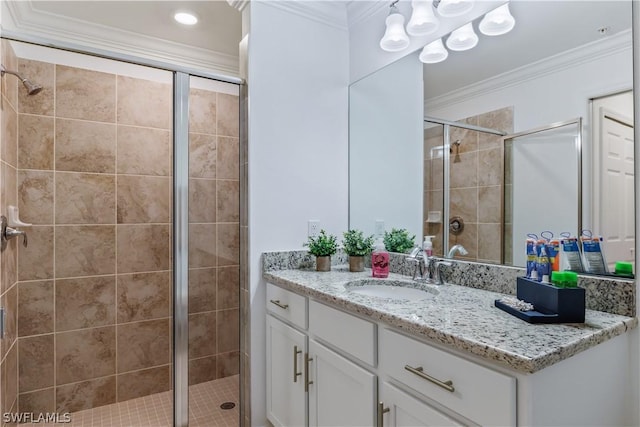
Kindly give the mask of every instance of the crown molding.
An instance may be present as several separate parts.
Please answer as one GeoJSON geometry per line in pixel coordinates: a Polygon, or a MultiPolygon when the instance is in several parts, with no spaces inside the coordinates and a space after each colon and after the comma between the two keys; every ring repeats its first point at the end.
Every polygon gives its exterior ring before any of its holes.
{"type": "Polygon", "coordinates": [[[228,4],[236,9],[241,12],[249,5],[250,1],[251,0],[227,0],[228,4]]]}
{"type": "Polygon", "coordinates": [[[347,17],[349,28],[352,28],[357,25],[368,20],[373,17],[378,15],[382,9],[388,10],[391,2],[375,0],[350,0],[347,4],[347,17]]]}
{"type": "Polygon", "coordinates": [[[186,67],[234,76],[239,76],[239,60],[237,56],[211,50],[191,46],[112,27],[42,11],[34,8],[32,2],[28,1],[2,1],[3,30],[52,42],[60,42],[139,57],[152,60],[180,65],[186,67]]]}
{"type": "Polygon", "coordinates": [[[632,30],[626,30],[604,39],[589,43],[518,68],[471,85],[466,86],[439,96],[425,100],[424,107],[426,111],[443,109],[476,97],[484,96],[496,91],[513,86],[586,63],[599,60],[626,50],[632,51],[632,30]]]}
{"type": "Polygon", "coordinates": [[[253,1],[282,10],[343,31],[348,31],[346,3],[342,1],[323,0],[307,1],[277,0],[253,0],[253,1]]]}

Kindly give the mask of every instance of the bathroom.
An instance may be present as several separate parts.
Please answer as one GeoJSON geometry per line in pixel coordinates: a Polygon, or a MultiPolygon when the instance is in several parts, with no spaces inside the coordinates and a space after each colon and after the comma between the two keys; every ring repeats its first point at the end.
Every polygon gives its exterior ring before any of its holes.
{"type": "MultiPolygon", "coordinates": [[[[245,37],[240,44],[243,59],[236,75],[246,79],[251,102],[248,108],[248,163],[240,166],[241,190],[243,173],[248,171],[248,215],[240,226],[241,258],[246,255],[246,272],[241,269],[240,318],[245,322],[241,329],[240,351],[245,363],[240,366],[250,387],[245,388],[244,422],[248,425],[266,425],[265,366],[265,282],[262,278],[261,255],[268,251],[301,249],[307,235],[307,220],[317,219],[325,229],[337,235],[349,227],[349,84],[403,57],[404,53],[392,54],[379,51],[378,44],[388,6],[367,9],[363,2],[352,2],[339,8],[329,7],[321,2],[310,2],[302,6],[295,2],[253,2],[248,6],[233,1],[239,7],[243,7],[244,35],[251,34],[250,43],[245,37]]],[[[221,75],[235,75],[222,69],[221,75]]],[[[410,8],[410,2],[403,3],[406,11],[410,8]]],[[[412,202],[423,203],[420,197],[412,202]]]]}

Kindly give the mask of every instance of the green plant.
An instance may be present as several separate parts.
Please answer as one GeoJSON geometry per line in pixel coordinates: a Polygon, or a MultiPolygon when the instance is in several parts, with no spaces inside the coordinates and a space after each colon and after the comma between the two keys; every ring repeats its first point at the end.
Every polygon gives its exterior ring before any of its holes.
{"type": "Polygon", "coordinates": [[[414,243],[415,235],[409,237],[408,231],[405,229],[398,229],[392,228],[390,232],[385,232],[384,237],[384,242],[386,250],[392,252],[403,253],[407,252],[414,247],[414,243]]]}
{"type": "Polygon", "coordinates": [[[343,233],[343,239],[342,243],[345,251],[349,256],[364,256],[370,254],[373,250],[374,239],[373,235],[365,238],[362,231],[353,229],[343,233]]]}
{"type": "Polygon", "coordinates": [[[321,230],[318,236],[315,237],[311,236],[308,238],[308,242],[303,245],[309,247],[309,253],[318,257],[323,256],[330,256],[336,253],[337,249],[337,237],[333,235],[327,235],[325,230],[321,230]]]}

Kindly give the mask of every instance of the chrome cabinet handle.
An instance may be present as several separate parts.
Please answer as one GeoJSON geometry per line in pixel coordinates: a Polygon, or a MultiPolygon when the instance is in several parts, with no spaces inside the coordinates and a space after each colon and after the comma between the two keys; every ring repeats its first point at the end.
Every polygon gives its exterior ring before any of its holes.
{"type": "Polygon", "coordinates": [[[281,300],[270,300],[271,303],[279,307],[279,308],[286,309],[284,310],[288,309],[289,305],[287,304],[283,304],[279,301],[281,300]]]}
{"type": "Polygon", "coordinates": [[[309,385],[313,384],[313,381],[309,380],[309,363],[314,359],[310,357],[308,353],[305,353],[305,375],[304,379],[305,383],[305,392],[309,392],[309,385]]]}
{"type": "Polygon", "coordinates": [[[450,392],[456,391],[451,380],[443,381],[440,380],[427,374],[423,372],[423,367],[420,366],[415,368],[409,365],[405,365],[404,369],[412,373],[445,389],[450,392]]]}
{"type": "Polygon", "coordinates": [[[384,427],[384,414],[390,412],[390,407],[384,408],[384,404],[383,402],[379,402],[377,408],[377,427],[384,427]]]}
{"type": "Polygon", "coordinates": [[[298,350],[298,346],[294,346],[293,355],[293,383],[297,382],[297,377],[302,375],[302,373],[297,372],[298,366],[298,354],[302,354],[302,350],[298,350]]]}

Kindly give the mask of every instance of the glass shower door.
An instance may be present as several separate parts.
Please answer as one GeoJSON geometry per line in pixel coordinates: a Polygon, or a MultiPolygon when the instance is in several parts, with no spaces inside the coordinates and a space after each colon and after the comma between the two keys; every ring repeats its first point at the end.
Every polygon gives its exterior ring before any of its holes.
{"type": "Polygon", "coordinates": [[[186,214],[188,218],[188,296],[187,300],[188,332],[188,351],[181,356],[186,359],[189,395],[188,408],[189,425],[239,426],[239,295],[240,265],[239,104],[239,86],[208,79],[190,76],[188,82],[188,207],[186,214]]]}

